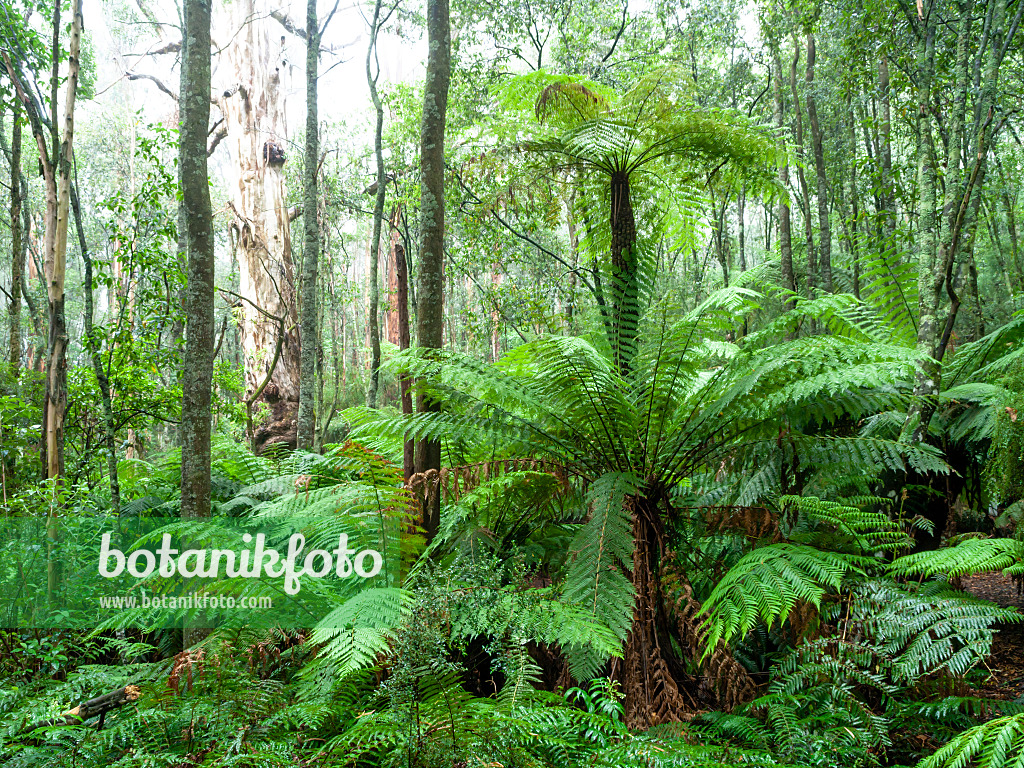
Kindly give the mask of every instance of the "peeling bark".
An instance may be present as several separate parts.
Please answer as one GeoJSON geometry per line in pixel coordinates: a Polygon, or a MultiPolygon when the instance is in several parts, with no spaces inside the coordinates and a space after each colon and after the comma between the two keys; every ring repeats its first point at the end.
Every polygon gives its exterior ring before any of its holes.
{"type": "Polygon", "coordinates": [[[254,450],[259,451],[272,442],[296,446],[300,380],[300,341],[291,249],[290,213],[288,209],[284,167],[287,160],[288,133],[285,118],[285,102],[289,65],[282,59],[284,38],[275,38],[271,32],[268,0],[242,0],[232,6],[233,38],[225,53],[234,81],[218,100],[225,120],[234,177],[231,184],[234,239],[240,278],[240,292],[247,300],[241,311],[241,342],[245,365],[246,392],[252,394],[267,376],[276,342],[277,326],[267,315],[285,318],[285,330],[280,357],[260,400],[269,406],[269,416],[254,428],[254,450]]]}

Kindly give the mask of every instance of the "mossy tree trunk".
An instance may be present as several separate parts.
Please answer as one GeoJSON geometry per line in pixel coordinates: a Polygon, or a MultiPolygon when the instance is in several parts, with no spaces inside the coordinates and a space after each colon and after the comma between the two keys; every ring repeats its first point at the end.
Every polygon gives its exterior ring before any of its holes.
{"type": "MultiPolygon", "coordinates": [[[[443,345],[444,234],[445,230],[444,154],[446,117],[451,65],[451,38],[448,0],[427,0],[427,20],[428,53],[420,143],[420,195],[421,241],[417,274],[417,345],[426,349],[440,349],[443,345]]],[[[418,474],[441,469],[441,446],[438,440],[420,440],[417,446],[415,468],[418,474]]],[[[428,494],[429,501],[424,505],[422,523],[429,539],[436,533],[440,520],[440,493],[428,494]]],[[[421,389],[417,397],[417,409],[422,412],[436,410],[440,405],[429,399],[421,389]]]]}
{"type": "MultiPolygon", "coordinates": [[[[211,0],[186,0],[180,98],[181,120],[179,158],[180,178],[186,225],[187,269],[185,347],[183,360],[181,438],[182,451],[181,514],[183,518],[209,517],[211,508],[211,396],[215,334],[214,305],[214,236],[207,161],[207,139],[210,109],[211,0]]],[[[204,633],[196,627],[185,626],[185,648],[202,639],[204,633]]]]}
{"type": "Polygon", "coordinates": [[[315,430],[316,371],[320,336],[318,305],[318,272],[320,252],[318,201],[319,132],[318,117],[318,63],[320,35],[316,0],[308,0],[306,30],[306,114],[303,189],[304,229],[303,251],[299,404],[297,415],[296,443],[298,448],[313,449],[315,430]]]}
{"type": "Polygon", "coordinates": [[[12,139],[10,156],[11,174],[10,178],[11,190],[10,220],[11,236],[11,284],[9,318],[9,358],[12,371],[15,375],[19,374],[21,362],[21,293],[20,288],[24,270],[25,256],[22,246],[21,216],[22,192],[20,175],[22,151],[22,138],[21,111],[16,104],[12,112],[12,139]]]}

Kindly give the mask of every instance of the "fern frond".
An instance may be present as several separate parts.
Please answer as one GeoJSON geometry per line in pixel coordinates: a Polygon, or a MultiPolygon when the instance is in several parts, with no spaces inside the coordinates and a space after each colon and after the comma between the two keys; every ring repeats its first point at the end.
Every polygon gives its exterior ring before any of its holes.
{"type": "Polygon", "coordinates": [[[941,574],[951,579],[986,572],[1004,570],[1024,563],[1024,542],[1014,539],[994,539],[973,537],[964,539],[954,546],[932,551],[913,553],[896,559],[890,566],[890,572],[897,577],[920,576],[929,577],[941,574]]]}
{"type": "Polygon", "coordinates": [[[571,559],[567,567],[563,594],[566,603],[577,606],[610,628],[621,641],[625,641],[631,623],[634,598],[633,586],[627,574],[631,568],[634,545],[631,517],[626,507],[626,498],[637,492],[641,480],[630,473],[610,472],[600,477],[591,484],[586,496],[592,512],[590,520],[582,527],[571,545],[571,559]]]}
{"type": "Polygon", "coordinates": [[[853,558],[836,553],[824,552],[813,548],[781,543],[753,550],[738,561],[725,575],[705,602],[702,613],[706,613],[707,648],[714,648],[719,640],[727,642],[735,636],[743,636],[760,621],[770,627],[785,621],[800,600],[818,606],[828,589],[837,590],[847,574],[860,572],[853,558]]]}
{"type": "Polygon", "coordinates": [[[970,765],[980,768],[1017,768],[1024,763],[1024,713],[995,719],[970,729],[948,742],[935,753],[918,764],[918,768],[965,768],[970,765]]]}

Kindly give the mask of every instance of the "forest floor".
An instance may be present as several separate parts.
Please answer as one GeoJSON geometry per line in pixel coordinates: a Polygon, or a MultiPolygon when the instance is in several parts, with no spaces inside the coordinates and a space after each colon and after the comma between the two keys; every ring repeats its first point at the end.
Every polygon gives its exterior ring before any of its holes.
{"type": "MultiPolygon", "coordinates": [[[[987,664],[992,673],[982,687],[982,695],[1005,700],[1016,700],[1024,697],[1024,622],[1001,624],[987,664]]],[[[992,601],[1002,606],[1012,606],[1024,613],[1024,595],[1011,578],[998,573],[989,573],[962,579],[963,588],[978,597],[992,601]]]]}

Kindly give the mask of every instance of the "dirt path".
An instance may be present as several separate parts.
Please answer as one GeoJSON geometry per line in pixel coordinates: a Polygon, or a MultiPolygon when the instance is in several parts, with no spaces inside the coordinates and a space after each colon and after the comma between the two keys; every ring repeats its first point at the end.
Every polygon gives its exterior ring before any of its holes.
{"type": "MultiPolygon", "coordinates": [[[[993,651],[987,662],[993,674],[982,688],[982,694],[1001,699],[1014,700],[1024,697],[1024,623],[1001,624],[993,646],[993,651]]],[[[990,600],[1004,607],[1012,606],[1024,613],[1024,598],[1011,578],[997,573],[990,573],[963,579],[963,588],[978,597],[990,600]]]]}

